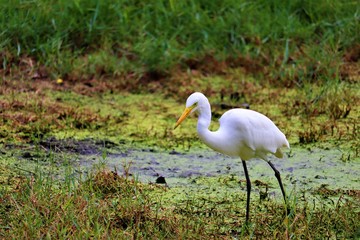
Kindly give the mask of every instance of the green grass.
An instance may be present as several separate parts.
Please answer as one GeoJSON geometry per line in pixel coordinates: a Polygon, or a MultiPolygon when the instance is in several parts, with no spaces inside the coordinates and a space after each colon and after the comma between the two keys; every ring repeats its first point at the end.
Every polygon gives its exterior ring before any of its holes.
{"type": "MultiPolygon", "coordinates": [[[[301,193],[292,196],[290,216],[284,217],[284,207],[274,200],[252,201],[251,225],[244,225],[244,211],[245,195],[240,192],[238,180],[232,178],[224,177],[216,181],[217,191],[212,190],[214,181],[208,187],[193,189],[175,188],[169,189],[159,186],[139,183],[134,178],[127,176],[121,177],[114,172],[99,168],[84,177],[79,177],[70,168],[62,180],[58,180],[38,169],[32,174],[19,180],[16,188],[11,190],[0,189],[0,225],[0,237],[6,239],[22,238],[29,239],[76,239],[80,238],[111,239],[218,239],[231,239],[237,237],[244,239],[254,238],[300,239],[304,237],[309,239],[328,238],[355,238],[359,236],[359,202],[343,194],[337,195],[336,200],[327,201],[326,192],[321,203],[316,206],[303,195],[300,199],[301,193]],[[229,187],[235,189],[224,194],[229,187]]],[[[207,179],[201,184],[206,186],[207,179]]]]}
{"type": "MultiPolygon", "coordinates": [[[[213,3],[192,0],[182,1],[153,1],[141,2],[130,0],[104,1],[91,0],[87,1],[22,1],[14,0],[0,2],[0,29],[1,63],[6,73],[11,68],[18,65],[27,65],[24,60],[30,58],[34,60],[35,68],[45,65],[51,77],[71,77],[76,78],[107,74],[111,76],[119,76],[124,73],[134,72],[167,72],[176,66],[191,68],[191,60],[202,62],[209,55],[220,61],[232,57],[247,56],[277,71],[270,71],[268,76],[273,80],[282,80],[295,77],[295,83],[301,85],[304,81],[329,79],[334,73],[327,68],[334,65],[335,77],[338,73],[339,61],[347,49],[360,42],[359,16],[360,8],[356,1],[327,0],[315,1],[245,1],[229,0],[213,3]]],[[[231,62],[236,65],[236,61],[231,62]]]]}

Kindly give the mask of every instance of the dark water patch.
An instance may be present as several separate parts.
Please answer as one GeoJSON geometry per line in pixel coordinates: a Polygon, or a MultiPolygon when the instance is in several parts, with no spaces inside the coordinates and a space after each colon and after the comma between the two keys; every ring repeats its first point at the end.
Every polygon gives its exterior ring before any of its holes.
{"type": "Polygon", "coordinates": [[[90,139],[77,140],[72,138],[66,139],[62,139],[60,140],[53,137],[48,138],[48,139],[40,141],[39,145],[48,150],[56,152],[65,152],[78,154],[83,155],[94,155],[102,153],[104,149],[114,148],[118,146],[119,144],[113,142],[108,140],[102,140],[102,141],[90,139]]]}

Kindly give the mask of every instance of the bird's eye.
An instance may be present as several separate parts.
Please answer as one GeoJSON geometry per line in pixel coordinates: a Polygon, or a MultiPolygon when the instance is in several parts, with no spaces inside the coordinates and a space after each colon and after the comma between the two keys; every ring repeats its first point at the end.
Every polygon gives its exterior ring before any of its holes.
{"type": "Polygon", "coordinates": [[[196,108],[198,105],[197,101],[196,103],[195,103],[189,107],[191,108],[189,109],[193,109],[192,110],[196,108]]]}

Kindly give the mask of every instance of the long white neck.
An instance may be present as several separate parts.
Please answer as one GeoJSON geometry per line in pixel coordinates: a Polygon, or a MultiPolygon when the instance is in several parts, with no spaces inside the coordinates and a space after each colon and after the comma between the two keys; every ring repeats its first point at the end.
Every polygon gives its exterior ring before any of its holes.
{"type": "Polygon", "coordinates": [[[216,147],[221,140],[220,140],[218,134],[215,133],[217,132],[213,132],[208,129],[210,125],[211,121],[211,110],[210,105],[211,104],[207,103],[198,108],[198,116],[197,131],[200,138],[205,144],[214,149],[217,150],[218,147],[216,147]]]}
{"type": "Polygon", "coordinates": [[[198,109],[198,118],[197,129],[198,133],[200,136],[207,133],[208,132],[210,132],[208,128],[209,128],[211,121],[211,111],[210,106],[209,104],[208,108],[203,107],[198,109]]]}

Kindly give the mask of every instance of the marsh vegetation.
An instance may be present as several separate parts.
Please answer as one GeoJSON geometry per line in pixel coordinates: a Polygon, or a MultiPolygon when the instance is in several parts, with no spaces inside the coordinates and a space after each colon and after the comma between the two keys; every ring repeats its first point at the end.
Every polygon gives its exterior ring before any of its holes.
{"type": "Polygon", "coordinates": [[[357,1],[223,1],[216,4],[208,1],[73,1],[3,1],[0,5],[0,77],[0,238],[51,239],[73,238],[150,239],[232,239],[264,238],[289,239],[358,238],[360,234],[360,191],[358,178],[360,159],[359,121],[360,113],[360,36],[359,21],[360,7],[357,1]],[[275,161],[281,168],[292,208],[287,218],[275,183],[258,161],[253,163],[253,180],[255,187],[252,199],[251,225],[244,225],[246,193],[243,171],[237,162],[211,152],[197,138],[194,118],[187,120],[182,128],[173,131],[174,123],[184,107],[186,97],[194,91],[201,91],[209,97],[213,111],[212,130],[217,128],[216,120],[229,108],[247,106],[270,117],[286,135],[292,148],[287,152],[284,160],[275,161]],[[156,179],[161,176],[166,178],[156,184],[156,179]],[[189,164],[190,159],[201,166],[189,164]]]}

